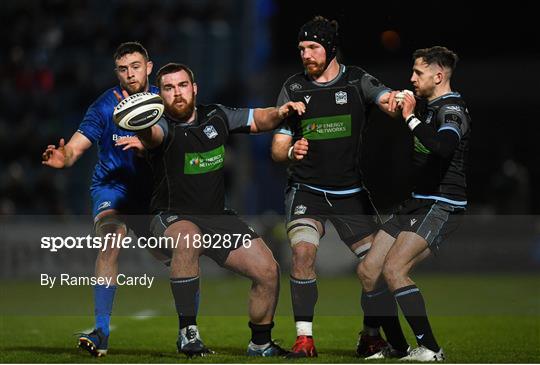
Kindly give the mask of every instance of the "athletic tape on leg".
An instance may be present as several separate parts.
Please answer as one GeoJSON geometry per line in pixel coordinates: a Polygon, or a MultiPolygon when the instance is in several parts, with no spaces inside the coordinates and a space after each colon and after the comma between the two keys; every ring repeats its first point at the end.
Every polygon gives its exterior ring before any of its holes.
{"type": "Polygon", "coordinates": [[[301,242],[305,242],[313,244],[318,247],[320,237],[316,226],[311,220],[307,219],[298,219],[291,222],[287,225],[287,232],[290,242],[291,246],[295,246],[297,244],[301,242]]]}

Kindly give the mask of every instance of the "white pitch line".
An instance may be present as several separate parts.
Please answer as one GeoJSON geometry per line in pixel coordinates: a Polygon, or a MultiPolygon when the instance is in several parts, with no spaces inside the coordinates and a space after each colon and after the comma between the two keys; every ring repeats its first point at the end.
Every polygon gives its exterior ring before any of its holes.
{"type": "Polygon", "coordinates": [[[149,319],[150,318],[155,317],[158,313],[156,310],[146,309],[135,313],[132,317],[133,319],[138,320],[140,321],[149,319]]]}

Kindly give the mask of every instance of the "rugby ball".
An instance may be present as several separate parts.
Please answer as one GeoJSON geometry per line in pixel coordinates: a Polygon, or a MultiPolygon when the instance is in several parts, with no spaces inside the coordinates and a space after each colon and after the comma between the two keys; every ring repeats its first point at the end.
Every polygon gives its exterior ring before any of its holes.
{"type": "Polygon", "coordinates": [[[399,105],[403,101],[405,97],[405,94],[409,94],[414,96],[414,94],[412,91],[408,90],[403,90],[395,95],[395,99],[399,105]]]}
{"type": "Polygon", "coordinates": [[[115,108],[113,114],[113,121],[122,129],[132,131],[142,130],[148,128],[157,123],[163,113],[164,108],[162,99],[159,95],[148,92],[142,92],[131,95],[119,102],[119,103],[115,108]]]}

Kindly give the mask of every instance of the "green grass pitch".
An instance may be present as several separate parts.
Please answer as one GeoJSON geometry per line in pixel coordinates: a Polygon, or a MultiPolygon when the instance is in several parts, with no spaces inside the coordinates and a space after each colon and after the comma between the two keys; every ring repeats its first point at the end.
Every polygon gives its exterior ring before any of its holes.
{"type": "MultiPolygon", "coordinates": [[[[203,341],[217,353],[209,357],[188,360],[182,355],[176,353],[177,322],[167,281],[160,281],[150,289],[122,287],[117,291],[108,356],[100,359],[93,358],[75,347],[76,339],[73,333],[92,327],[92,290],[88,287],[41,288],[36,282],[1,282],[0,362],[5,363],[227,363],[355,363],[364,361],[354,356],[358,332],[361,326],[361,314],[359,306],[359,285],[355,278],[319,278],[319,300],[316,310],[314,330],[319,357],[315,359],[289,360],[274,358],[248,358],[244,356],[249,337],[246,312],[249,281],[235,276],[229,276],[223,279],[203,279],[201,286],[201,304],[198,322],[203,341]]],[[[417,282],[425,297],[435,333],[450,363],[540,363],[540,275],[455,275],[425,274],[418,276],[417,282]]],[[[284,347],[289,348],[294,341],[295,335],[290,307],[289,284],[283,280],[273,335],[284,347]]],[[[410,344],[415,343],[409,327],[403,322],[410,344]]]]}

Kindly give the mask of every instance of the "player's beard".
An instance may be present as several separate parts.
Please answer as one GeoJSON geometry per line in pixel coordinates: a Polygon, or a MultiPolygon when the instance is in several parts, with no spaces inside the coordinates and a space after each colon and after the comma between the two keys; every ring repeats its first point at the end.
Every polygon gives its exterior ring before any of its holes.
{"type": "Polygon", "coordinates": [[[325,61],[318,63],[314,61],[308,61],[303,63],[306,71],[310,77],[315,78],[321,76],[325,69],[326,64],[325,61]]]}
{"type": "Polygon", "coordinates": [[[187,120],[191,117],[194,111],[196,98],[194,92],[191,99],[189,102],[181,97],[175,98],[171,104],[167,105],[167,112],[173,119],[182,121],[187,120]],[[181,102],[181,104],[177,103],[181,102]]]}
{"type": "Polygon", "coordinates": [[[133,94],[142,92],[146,90],[146,87],[147,83],[145,82],[140,82],[136,81],[135,83],[130,84],[130,83],[123,85],[123,88],[126,89],[129,95],[133,95],[133,94]]]}

